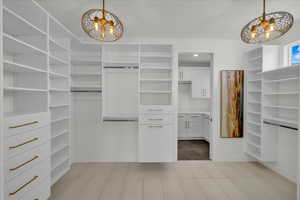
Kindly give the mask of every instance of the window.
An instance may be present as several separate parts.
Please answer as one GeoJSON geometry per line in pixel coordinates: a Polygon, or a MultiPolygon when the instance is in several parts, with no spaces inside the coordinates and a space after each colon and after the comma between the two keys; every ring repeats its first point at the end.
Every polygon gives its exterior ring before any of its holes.
{"type": "Polygon", "coordinates": [[[295,45],[291,46],[290,52],[291,64],[291,65],[300,64],[300,44],[295,45]]]}
{"type": "Polygon", "coordinates": [[[285,46],[284,61],[285,66],[295,65],[299,65],[300,63],[300,41],[295,41],[285,46]]]}

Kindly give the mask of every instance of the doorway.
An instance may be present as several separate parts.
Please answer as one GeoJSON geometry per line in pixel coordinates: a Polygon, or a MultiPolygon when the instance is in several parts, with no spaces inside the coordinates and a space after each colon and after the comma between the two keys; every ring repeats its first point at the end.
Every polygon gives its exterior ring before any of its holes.
{"type": "Polygon", "coordinates": [[[178,160],[210,160],[211,138],[211,98],[212,94],[211,89],[213,53],[182,52],[181,51],[178,55],[178,123],[178,133],[177,138],[178,146],[178,160]]]}

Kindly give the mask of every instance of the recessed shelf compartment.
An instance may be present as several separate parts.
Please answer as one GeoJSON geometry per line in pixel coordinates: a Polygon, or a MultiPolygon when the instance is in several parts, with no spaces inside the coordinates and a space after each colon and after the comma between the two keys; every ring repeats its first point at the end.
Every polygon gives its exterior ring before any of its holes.
{"type": "Polygon", "coordinates": [[[4,61],[3,62],[4,70],[5,72],[22,73],[47,73],[47,71],[43,70],[33,67],[25,65],[11,61],[6,60],[4,61]]]}
{"type": "Polygon", "coordinates": [[[70,165],[68,161],[67,161],[63,163],[54,169],[52,170],[51,175],[52,179],[51,177],[52,186],[54,184],[70,169],[70,165]]]}
{"type": "Polygon", "coordinates": [[[111,67],[116,66],[139,66],[138,51],[139,53],[139,45],[131,44],[122,44],[118,45],[104,45],[103,48],[103,66],[109,66],[111,67]]]}
{"type": "Polygon", "coordinates": [[[3,32],[10,36],[18,38],[18,39],[35,47],[44,51],[46,51],[47,43],[47,34],[36,27],[9,9],[4,7],[3,12],[3,32]]]}
{"type": "Polygon", "coordinates": [[[27,54],[25,55],[32,54],[43,55],[47,55],[47,52],[38,48],[17,38],[4,33],[3,34],[3,42],[4,52],[8,53],[9,54],[27,54]]]}
{"type": "Polygon", "coordinates": [[[54,156],[53,157],[51,165],[53,171],[55,169],[66,162],[70,161],[69,160],[69,150],[67,149],[65,149],[61,151],[54,156]]]}
{"type": "Polygon", "coordinates": [[[47,90],[41,92],[24,90],[20,89],[21,90],[13,89],[7,89],[9,90],[4,90],[4,110],[5,108],[4,115],[7,116],[14,116],[19,114],[29,114],[34,113],[45,112],[47,111],[48,99],[47,90]]]}
{"type": "Polygon", "coordinates": [[[4,0],[2,5],[11,11],[16,15],[23,19],[23,23],[27,24],[31,24],[35,27],[42,32],[46,33],[47,31],[47,14],[33,1],[20,1],[4,0]],[[31,10],[30,11],[30,12],[27,11],[31,10]]]}
{"type": "Polygon", "coordinates": [[[140,104],[143,105],[171,105],[172,102],[171,101],[172,97],[170,93],[141,93],[140,98],[140,104]]]}
{"type": "Polygon", "coordinates": [[[4,86],[6,90],[17,90],[38,91],[47,90],[47,80],[48,78],[46,73],[38,71],[31,70],[27,68],[16,67],[16,65],[12,65],[4,64],[4,86]]]}

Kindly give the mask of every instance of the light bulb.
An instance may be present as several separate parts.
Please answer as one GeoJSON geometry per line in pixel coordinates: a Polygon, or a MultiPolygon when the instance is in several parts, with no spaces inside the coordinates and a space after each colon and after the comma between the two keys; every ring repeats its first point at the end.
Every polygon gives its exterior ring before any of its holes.
{"type": "Polygon", "coordinates": [[[105,25],[101,25],[100,32],[102,39],[106,38],[105,37],[105,31],[106,33],[105,25]]]}
{"type": "Polygon", "coordinates": [[[265,36],[268,40],[270,37],[270,32],[265,32],[265,36]]]}
{"type": "Polygon", "coordinates": [[[274,31],[274,24],[270,24],[269,29],[270,31],[274,31]]]}
{"type": "Polygon", "coordinates": [[[114,32],[114,26],[112,24],[109,28],[109,31],[112,35],[114,32]]]}
{"type": "Polygon", "coordinates": [[[256,36],[256,33],[255,32],[251,32],[251,37],[253,40],[256,36]]]}
{"type": "Polygon", "coordinates": [[[98,22],[99,18],[97,16],[95,17],[94,18],[93,22],[95,27],[95,31],[98,31],[99,27],[98,22]]]}
{"type": "Polygon", "coordinates": [[[98,31],[99,27],[98,23],[96,22],[94,23],[95,29],[95,31],[98,31]]]}

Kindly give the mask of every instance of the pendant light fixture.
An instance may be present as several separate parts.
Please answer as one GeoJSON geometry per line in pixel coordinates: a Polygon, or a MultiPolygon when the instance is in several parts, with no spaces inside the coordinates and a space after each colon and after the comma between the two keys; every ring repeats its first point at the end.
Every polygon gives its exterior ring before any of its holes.
{"type": "Polygon", "coordinates": [[[105,0],[103,0],[103,5],[102,9],[91,9],[86,12],[83,14],[81,24],[84,31],[92,38],[99,41],[106,42],[112,42],[116,41],[122,37],[124,30],[123,25],[116,15],[106,10],[105,9],[105,0]]]}
{"type": "Polygon", "coordinates": [[[242,29],[241,34],[241,38],[243,42],[251,44],[255,44],[264,43],[270,41],[271,41],[280,37],[290,30],[290,29],[293,25],[294,20],[292,14],[289,13],[284,11],[280,11],[271,13],[266,13],[266,4],[265,0],[263,0],[263,15],[255,19],[250,22],[242,29]]]}

